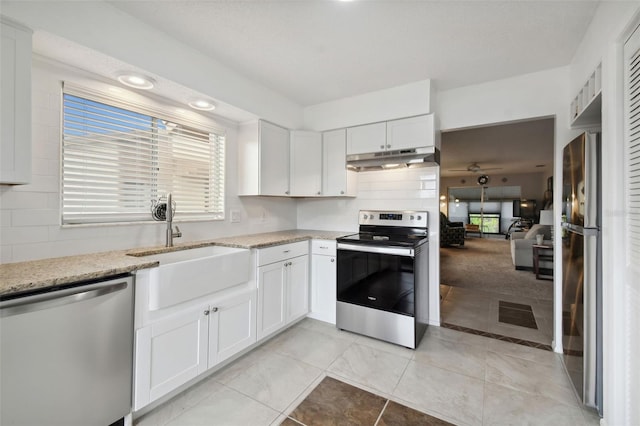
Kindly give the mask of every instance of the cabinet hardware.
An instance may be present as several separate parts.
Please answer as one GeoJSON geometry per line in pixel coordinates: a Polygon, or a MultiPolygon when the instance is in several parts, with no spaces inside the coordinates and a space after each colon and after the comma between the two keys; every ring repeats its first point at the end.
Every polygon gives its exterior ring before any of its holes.
{"type": "Polygon", "coordinates": [[[384,149],[385,147],[386,146],[382,145],[381,144],[380,149],[384,149]]]}
{"type": "Polygon", "coordinates": [[[326,246],[321,246],[318,248],[323,249],[327,249],[330,247],[326,246]]]}
{"type": "Polygon", "coordinates": [[[204,313],[205,316],[210,314],[210,310],[205,310],[204,313]]]}
{"type": "Polygon", "coordinates": [[[344,191],[340,191],[340,194],[343,195],[344,193],[344,191]]]}
{"type": "Polygon", "coordinates": [[[283,253],[288,253],[291,251],[289,250],[284,250],[283,253]]]}
{"type": "Polygon", "coordinates": [[[288,195],[290,194],[290,191],[285,191],[285,194],[288,195]]]}
{"type": "Polygon", "coordinates": [[[391,148],[391,145],[389,144],[386,145],[387,148],[391,148]]]}
{"type": "Polygon", "coordinates": [[[217,307],[215,307],[211,309],[211,312],[218,312],[219,308],[217,307]]]}
{"type": "Polygon", "coordinates": [[[321,195],[321,191],[319,191],[318,190],[317,195],[321,195]]]}
{"type": "Polygon", "coordinates": [[[335,260],[333,257],[331,260],[331,263],[334,263],[335,261],[335,260]]]}

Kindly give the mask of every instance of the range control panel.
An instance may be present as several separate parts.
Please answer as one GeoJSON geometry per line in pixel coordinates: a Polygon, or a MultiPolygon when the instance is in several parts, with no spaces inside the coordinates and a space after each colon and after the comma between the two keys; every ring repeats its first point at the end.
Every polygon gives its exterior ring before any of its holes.
{"type": "Polygon", "coordinates": [[[402,227],[413,227],[428,228],[428,212],[424,211],[389,211],[367,210],[361,210],[359,214],[359,225],[397,226],[402,227]]]}

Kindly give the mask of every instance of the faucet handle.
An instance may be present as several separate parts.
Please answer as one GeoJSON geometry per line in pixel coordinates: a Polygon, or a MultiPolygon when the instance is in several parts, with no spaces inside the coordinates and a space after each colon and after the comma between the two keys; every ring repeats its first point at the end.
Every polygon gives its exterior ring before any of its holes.
{"type": "Polygon", "coordinates": [[[175,228],[175,232],[173,234],[174,237],[182,237],[182,234],[178,226],[176,224],[175,228]]]}

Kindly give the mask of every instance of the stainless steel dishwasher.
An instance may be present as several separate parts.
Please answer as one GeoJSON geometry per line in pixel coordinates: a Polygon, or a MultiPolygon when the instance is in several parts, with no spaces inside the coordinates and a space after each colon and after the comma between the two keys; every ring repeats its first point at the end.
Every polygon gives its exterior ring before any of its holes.
{"type": "Polygon", "coordinates": [[[3,426],[16,425],[109,425],[119,421],[131,411],[133,340],[133,278],[128,276],[97,282],[91,282],[22,297],[6,296],[0,299],[0,422],[3,426]]]}

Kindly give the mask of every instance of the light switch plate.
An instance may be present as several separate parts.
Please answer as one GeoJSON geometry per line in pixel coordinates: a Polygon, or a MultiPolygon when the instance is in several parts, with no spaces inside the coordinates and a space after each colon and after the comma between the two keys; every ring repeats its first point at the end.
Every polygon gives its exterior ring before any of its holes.
{"type": "Polygon", "coordinates": [[[235,210],[231,210],[230,213],[230,219],[231,223],[239,223],[241,220],[241,216],[240,211],[235,210]]]}

